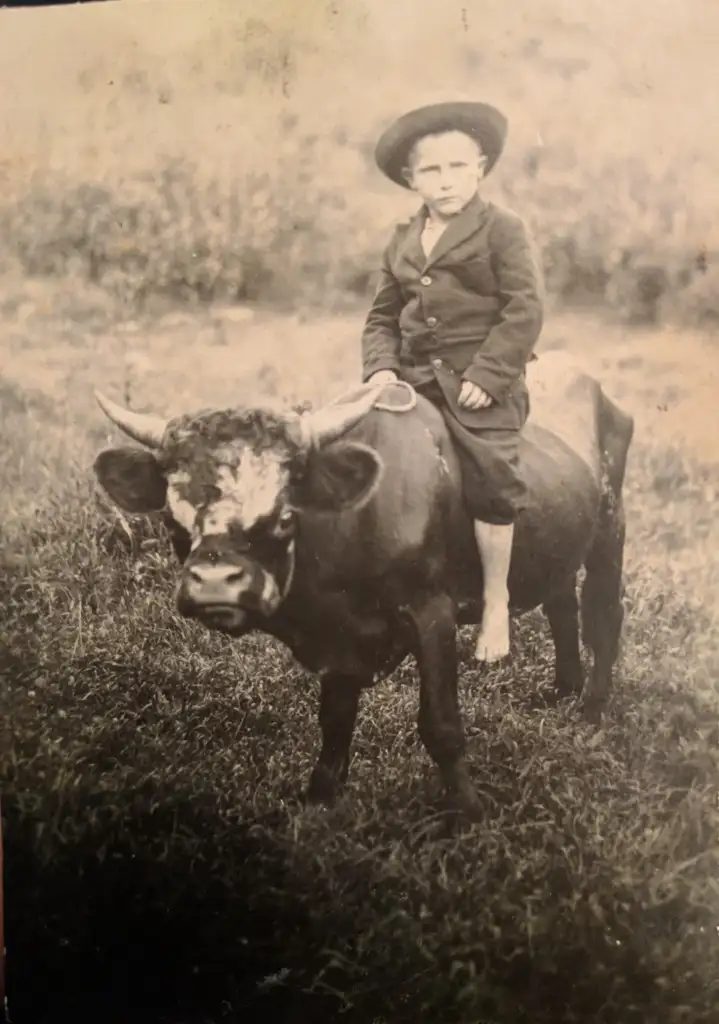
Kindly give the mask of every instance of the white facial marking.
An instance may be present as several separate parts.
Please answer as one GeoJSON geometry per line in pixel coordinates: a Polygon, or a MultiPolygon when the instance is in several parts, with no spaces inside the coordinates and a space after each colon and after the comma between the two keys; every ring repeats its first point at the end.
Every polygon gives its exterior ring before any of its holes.
{"type": "Polygon", "coordinates": [[[179,495],[179,486],[189,483],[190,477],[186,471],[178,471],[168,475],[167,502],[172,515],[176,522],[191,534],[193,533],[196,516],[196,509],[187,501],[179,495]]]}
{"type": "Polygon", "coordinates": [[[278,456],[270,451],[257,454],[245,448],[242,453],[236,471],[224,465],[219,468],[216,484],[222,494],[221,499],[212,505],[204,521],[203,532],[205,536],[226,533],[231,523],[237,523],[242,529],[247,530],[254,526],[261,517],[269,515],[275,508],[278,496],[286,484],[287,472],[278,456]]]}

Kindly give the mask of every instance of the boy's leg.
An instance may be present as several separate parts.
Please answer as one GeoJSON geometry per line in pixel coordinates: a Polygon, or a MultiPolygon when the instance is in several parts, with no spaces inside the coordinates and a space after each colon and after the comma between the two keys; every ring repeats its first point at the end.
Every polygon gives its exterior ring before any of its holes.
{"type": "Polygon", "coordinates": [[[484,606],[483,617],[476,643],[476,660],[489,662],[499,660],[507,656],[510,648],[508,580],[515,524],[500,525],[474,520],[474,533],[482,561],[484,580],[484,606]]]}
{"type": "MultiPolygon", "coordinates": [[[[473,515],[475,539],[483,565],[484,587],[484,611],[476,645],[476,658],[481,661],[497,661],[509,655],[509,604],[508,583],[515,523],[525,503],[526,486],[520,472],[519,457],[520,430],[516,429],[483,429],[472,432],[460,421],[453,411],[444,407],[442,413],[455,441],[462,460],[464,494],[466,503],[473,515]]],[[[527,417],[522,413],[522,423],[527,417]]]]}

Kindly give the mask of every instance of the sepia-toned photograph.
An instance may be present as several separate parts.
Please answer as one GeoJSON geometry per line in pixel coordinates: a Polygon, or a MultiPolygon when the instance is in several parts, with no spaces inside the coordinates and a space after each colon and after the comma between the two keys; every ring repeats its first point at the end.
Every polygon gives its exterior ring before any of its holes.
{"type": "Polygon", "coordinates": [[[427,0],[102,0],[0,6],[0,1020],[20,1024],[217,1024],[265,1019],[297,1024],[714,1024],[719,1022],[719,171],[717,0],[434,2],[427,0]]]}

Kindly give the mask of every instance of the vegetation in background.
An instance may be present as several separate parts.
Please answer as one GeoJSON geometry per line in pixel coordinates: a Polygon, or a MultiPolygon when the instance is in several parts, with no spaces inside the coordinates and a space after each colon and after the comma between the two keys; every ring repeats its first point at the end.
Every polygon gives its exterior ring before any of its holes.
{"type": "MultiPolygon", "coordinates": [[[[380,254],[388,238],[388,225],[368,214],[367,167],[359,157],[354,164],[355,177],[342,180],[325,171],[336,142],[333,136],[304,135],[296,124],[287,130],[284,158],[275,169],[236,168],[237,177],[222,181],[187,157],[159,162],[153,169],[124,178],[111,173],[98,182],[76,182],[63,173],[40,172],[31,179],[26,190],[0,203],[1,258],[7,267],[34,276],[75,276],[107,291],[122,311],[134,316],[173,303],[243,302],[336,310],[364,300],[372,286],[380,254]],[[284,168],[293,167],[289,182],[284,168]]],[[[528,217],[539,245],[548,293],[561,306],[595,306],[629,323],[673,322],[693,326],[719,323],[719,252],[708,252],[676,226],[685,197],[673,181],[649,179],[631,164],[596,183],[568,168],[563,186],[542,182],[542,155],[535,154],[505,173],[504,199],[528,217]]]]}
{"type": "MultiPolygon", "coordinates": [[[[372,161],[372,144],[390,116],[441,91],[485,95],[505,108],[511,121],[507,152],[487,183],[487,197],[510,204],[528,220],[540,246],[549,294],[560,305],[598,307],[626,322],[714,326],[719,318],[719,243],[712,134],[701,131],[702,117],[714,116],[701,74],[711,63],[692,34],[693,62],[680,64],[683,36],[674,31],[675,65],[659,31],[666,26],[659,15],[630,46],[617,43],[621,11],[605,22],[599,7],[586,25],[538,11],[518,20],[488,8],[486,25],[496,24],[504,45],[492,46],[481,24],[448,26],[449,8],[442,16],[444,35],[433,34],[431,12],[412,25],[401,22],[405,46],[392,33],[392,11],[363,21],[358,12],[337,13],[334,36],[311,19],[293,21],[279,3],[262,18],[224,8],[219,24],[195,30],[195,41],[155,59],[135,38],[95,36],[76,66],[57,65],[57,97],[49,109],[46,92],[34,115],[21,84],[14,87],[28,108],[23,130],[6,136],[0,171],[0,271],[81,279],[107,291],[118,314],[133,316],[175,303],[256,302],[294,308],[337,309],[367,298],[392,222],[416,206],[400,189],[383,182],[372,161]],[[433,56],[431,80],[422,55],[430,44],[433,56]],[[664,44],[665,68],[656,62],[664,44]]],[[[701,7],[707,31],[715,15],[701,7]]]]}

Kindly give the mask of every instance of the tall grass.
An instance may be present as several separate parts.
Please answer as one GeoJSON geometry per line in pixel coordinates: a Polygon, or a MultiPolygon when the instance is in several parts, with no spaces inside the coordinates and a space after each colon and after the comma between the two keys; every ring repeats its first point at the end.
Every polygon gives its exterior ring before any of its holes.
{"type": "MultiPolygon", "coordinates": [[[[124,358],[108,338],[71,337],[57,358],[72,370],[48,392],[5,383],[0,391],[3,540],[1,587],[4,686],[0,694],[0,773],[3,795],[11,1006],[18,1018],[48,1020],[62,1012],[79,1020],[221,1021],[273,1012],[284,1021],[475,1022],[714,1024],[717,1006],[719,808],[717,804],[716,578],[709,559],[717,529],[708,498],[716,473],[649,431],[638,433],[628,473],[627,629],[612,708],[601,732],[583,725],[574,708],[542,705],[553,675],[547,624],[537,614],[518,623],[511,666],[480,673],[471,658],[471,635],[461,634],[461,690],[472,771],[487,800],[486,820],[462,836],[445,829],[431,764],[416,735],[417,681],[411,663],[363,700],[348,793],[333,811],[302,810],[296,798],[317,753],[316,685],[278,645],[256,636],[234,644],[177,618],[171,606],[175,563],[161,525],[120,519],[95,496],[89,467],[94,453],[112,437],[93,409],[88,381],[119,385],[124,358]]],[[[275,317],[251,325],[233,347],[195,340],[190,319],[176,341],[150,333],[144,345],[153,374],[127,383],[133,401],[167,410],[242,389],[319,392],[351,372],[355,318],[306,324],[275,317]],[[290,337],[306,351],[305,378],[281,358],[290,337]],[[250,360],[229,376],[227,365],[254,342],[250,360]],[[261,375],[267,360],[278,367],[277,379],[261,375]]],[[[624,334],[583,323],[581,341],[588,351],[622,352],[622,402],[651,393],[666,379],[624,334]]],[[[53,334],[30,317],[24,357],[55,351],[53,334]]]]}
{"type": "MultiPolygon", "coordinates": [[[[416,735],[417,693],[410,667],[364,699],[348,794],[332,812],[303,811],[295,799],[317,753],[315,686],[282,649],[257,637],[236,645],[177,619],[172,611],[173,558],[158,524],[125,531],[93,497],[88,481],[72,477],[27,529],[27,561],[18,558],[3,574],[5,688],[1,729],[11,990],[16,1008],[45,1021],[53,1011],[123,1019],[156,1008],[179,1019],[217,1020],[274,1011],[284,1020],[408,1021],[571,1022],[713,1024],[717,1008],[719,809],[716,802],[718,724],[705,617],[636,557],[629,562],[626,651],[613,706],[601,733],[587,729],[571,706],[551,710],[536,701],[551,684],[551,657],[546,625],[532,616],[519,627],[512,667],[481,675],[470,660],[471,637],[462,637],[462,695],[472,769],[487,800],[486,820],[463,836],[446,831],[439,811],[433,769],[416,735]]],[[[640,447],[628,508],[637,546],[655,530],[656,508],[645,500],[660,461],[666,475],[701,482],[702,473],[640,447]]],[[[674,545],[692,550],[691,523],[681,519],[674,545]]]]}

